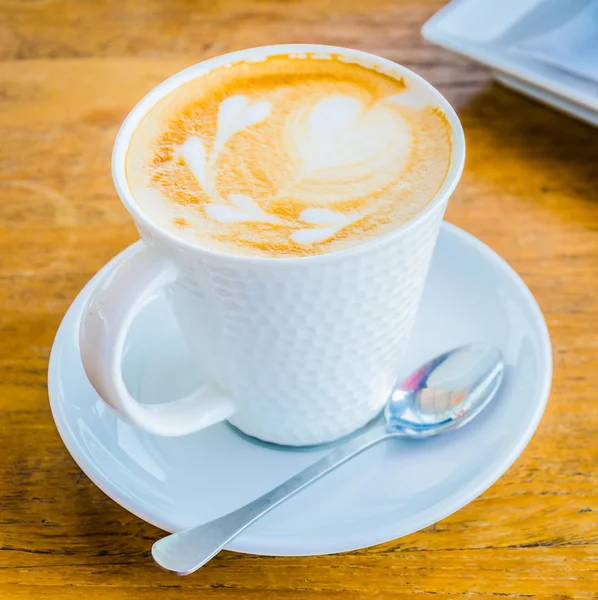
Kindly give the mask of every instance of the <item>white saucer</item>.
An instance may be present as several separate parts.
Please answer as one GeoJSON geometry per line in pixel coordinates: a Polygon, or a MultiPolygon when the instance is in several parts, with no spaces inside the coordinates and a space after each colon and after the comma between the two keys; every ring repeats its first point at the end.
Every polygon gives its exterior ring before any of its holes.
{"type": "MultiPolygon", "coordinates": [[[[488,247],[453,225],[443,224],[408,357],[399,376],[407,374],[426,359],[455,346],[477,340],[491,342],[503,350],[508,368],[500,395],[476,421],[455,433],[424,441],[397,440],[375,447],[273,511],[231,543],[230,550],[273,555],[306,555],[347,551],[380,543],[414,532],[447,516],[473,500],[501,476],[527,445],[543,413],[551,382],[551,346],[543,317],[531,293],[511,268],[488,247]]],[[[123,422],[101,401],[85,377],[78,350],[78,327],[83,304],[96,280],[88,284],[69,309],[55,339],[49,366],[49,394],[54,419],[66,446],[83,471],[111,498],[141,518],[171,532],[213,519],[252,500],[316,459],[327,450],[290,450],[271,447],[245,439],[225,424],[182,438],[160,438],[142,432],[123,422]]],[[[158,297],[145,308],[132,329],[124,370],[129,382],[141,382],[133,389],[147,401],[163,400],[197,384],[186,373],[186,353],[164,297],[158,297]]]]}

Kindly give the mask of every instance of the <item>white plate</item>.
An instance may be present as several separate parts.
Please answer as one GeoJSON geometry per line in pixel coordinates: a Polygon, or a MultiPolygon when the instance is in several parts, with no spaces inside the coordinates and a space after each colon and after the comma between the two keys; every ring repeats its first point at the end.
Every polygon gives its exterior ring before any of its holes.
{"type": "Polygon", "coordinates": [[[453,0],[426,22],[422,29],[422,35],[427,40],[487,66],[493,70],[497,80],[509,87],[598,127],[598,83],[585,79],[514,51],[520,41],[548,32],[558,24],[578,13],[584,6],[584,1],[566,2],[559,0],[459,0],[453,0]]]}
{"type": "MultiPolygon", "coordinates": [[[[373,448],[263,518],[231,543],[231,550],[272,555],[306,555],[345,551],[381,543],[424,528],[466,505],[494,483],[517,458],[535,431],[544,409],[551,382],[551,346],[543,317],[532,295],[514,271],[488,247],[456,227],[443,224],[411,345],[400,375],[404,376],[425,360],[455,346],[478,340],[493,343],[503,350],[507,367],[505,382],[496,400],[471,425],[446,436],[423,441],[397,440],[373,448]]],[[[54,419],[66,446],[83,471],[111,498],[141,518],[171,532],[216,518],[252,500],[316,459],[325,449],[297,450],[274,448],[245,439],[225,424],[182,438],[159,438],[130,427],[102,402],[86,379],[78,351],[78,330],[82,307],[96,279],[88,284],[69,309],[55,339],[49,366],[49,394],[54,419]]],[[[146,306],[131,330],[124,373],[145,401],[163,400],[197,384],[187,367],[186,353],[164,297],[159,296],[146,306]]]]}

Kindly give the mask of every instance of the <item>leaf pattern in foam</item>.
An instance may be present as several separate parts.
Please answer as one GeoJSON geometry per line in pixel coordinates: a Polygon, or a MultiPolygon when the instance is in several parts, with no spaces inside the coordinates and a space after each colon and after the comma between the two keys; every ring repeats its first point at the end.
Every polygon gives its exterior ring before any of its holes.
{"type": "Polygon", "coordinates": [[[234,206],[229,206],[217,203],[211,203],[206,205],[206,211],[209,216],[215,220],[228,223],[253,221],[254,222],[260,222],[277,223],[281,221],[274,216],[267,213],[258,205],[256,201],[247,195],[239,194],[232,194],[228,197],[228,201],[234,206]]]}
{"type": "Polygon", "coordinates": [[[220,105],[218,115],[218,130],[216,136],[212,153],[212,160],[215,160],[216,156],[224,146],[227,140],[236,132],[256,124],[264,120],[270,114],[270,103],[266,101],[257,102],[253,104],[249,104],[249,100],[246,96],[240,95],[236,95],[225,99],[220,105]]]}
{"type": "Polygon", "coordinates": [[[303,210],[299,218],[304,222],[316,225],[316,227],[310,228],[299,229],[293,232],[291,236],[294,241],[300,244],[310,244],[322,242],[334,236],[340,230],[356,221],[366,215],[364,211],[347,215],[339,212],[324,208],[311,208],[303,210]]]}
{"type": "Polygon", "coordinates": [[[207,191],[206,170],[206,154],[203,142],[199,137],[194,136],[190,136],[183,144],[180,149],[182,156],[194,175],[205,191],[207,191]]]}
{"type": "MultiPolygon", "coordinates": [[[[281,223],[280,219],[264,211],[252,197],[242,194],[231,194],[225,199],[221,198],[212,184],[212,169],[217,159],[217,155],[230,137],[239,130],[257,124],[270,114],[270,104],[264,101],[251,104],[246,96],[239,95],[230,97],[223,101],[219,109],[219,122],[217,134],[209,158],[202,139],[196,136],[190,136],[181,147],[181,154],[196,178],[213,201],[205,205],[206,213],[214,220],[225,223],[257,222],[281,223]]],[[[337,166],[354,157],[344,156],[341,149],[348,141],[355,142],[347,130],[354,126],[362,113],[363,108],[360,102],[350,98],[337,97],[321,101],[312,109],[307,117],[308,131],[298,131],[298,144],[304,159],[304,169],[337,166]]],[[[365,216],[364,211],[347,215],[327,208],[310,208],[301,212],[300,220],[313,226],[296,230],[291,237],[296,243],[311,244],[326,241],[343,228],[365,216]]]]}

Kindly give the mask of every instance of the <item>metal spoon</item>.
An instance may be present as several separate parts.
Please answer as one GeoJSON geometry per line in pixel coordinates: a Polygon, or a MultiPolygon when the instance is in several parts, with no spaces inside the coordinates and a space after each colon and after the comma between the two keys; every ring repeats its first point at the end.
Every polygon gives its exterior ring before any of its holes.
{"type": "Polygon", "coordinates": [[[287,499],[365,450],[384,440],[400,436],[419,438],[429,437],[461,427],[480,413],[496,394],[503,376],[504,367],[500,352],[492,347],[480,344],[472,344],[445,353],[423,365],[393,390],[384,411],[384,423],[375,424],[343,442],[324,457],[261,497],[230,513],[205,524],[167,536],[153,544],[152,553],[154,560],[162,567],[180,575],[190,574],[212,559],[224,546],[253,523],[287,499]]]}

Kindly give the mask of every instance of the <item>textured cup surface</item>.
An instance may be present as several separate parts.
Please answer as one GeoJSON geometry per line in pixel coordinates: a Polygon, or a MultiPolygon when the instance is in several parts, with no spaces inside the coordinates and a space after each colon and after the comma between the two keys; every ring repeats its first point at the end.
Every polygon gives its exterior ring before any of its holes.
{"type": "Polygon", "coordinates": [[[202,369],[207,369],[222,388],[232,393],[237,409],[230,422],[246,433],[273,443],[296,445],[324,443],[348,434],[374,417],[382,408],[394,383],[396,373],[412,327],[444,208],[440,204],[427,217],[391,244],[381,246],[368,253],[327,264],[313,264],[307,271],[299,265],[283,269],[264,265],[220,264],[216,261],[202,260],[182,249],[171,254],[181,268],[182,277],[169,294],[176,317],[202,369]]]}

